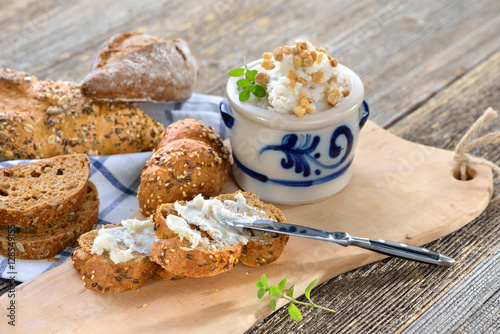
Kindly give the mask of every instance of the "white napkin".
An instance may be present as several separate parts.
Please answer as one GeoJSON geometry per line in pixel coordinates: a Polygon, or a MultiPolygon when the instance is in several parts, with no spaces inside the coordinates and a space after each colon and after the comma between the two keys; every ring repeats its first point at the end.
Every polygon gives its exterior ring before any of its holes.
{"type": "MultiPolygon", "coordinates": [[[[137,193],[140,175],[145,164],[152,152],[137,153],[95,157],[91,157],[91,174],[90,179],[97,187],[100,201],[99,216],[99,224],[103,225],[119,223],[123,219],[130,218],[138,209],[137,193]]],[[[219,112],[219,104],[222,98],[217,96],[194,94],[189,100],[183,103],[161,104],[138,104],[145,112],[166,126],[171,123],[186,118],[191,118],[199,120],[210,126],[225,138],[226,134],[226,129],[219,112]]],[[[10,260],[0,255],[0,269],[1,277],[5,279],[12,279],[22,282],[26,281],[69,260],[73,248],[69,247],[56,256],[59,261],[53,262],[46,260],[24,260],[16,259],[14,263],[10,260]]],[[[4,167],[29,162],[28,160],[18,160],[14,161],[0,162],[0,167],[4,167]]]]}

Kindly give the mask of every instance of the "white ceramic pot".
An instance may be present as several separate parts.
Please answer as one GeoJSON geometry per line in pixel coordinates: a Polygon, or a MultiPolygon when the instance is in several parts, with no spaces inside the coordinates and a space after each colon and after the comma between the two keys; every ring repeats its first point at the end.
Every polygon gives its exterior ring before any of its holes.
{"type": "MultiPolygon", "coordinates": [[[[239,78],[230,78],[227,84],[227,98],[221,102],[220,109],[229,134],[234,159],[233,176],[243,190],[253,192],[266,201],[284,204],[304,204],[320,201],[341,191],[348,183],[352,175],[351,166],[360,131],[369,116],[368,106],[364,100],[364,87],[359,77],[351,70],[339,64],[350,78],[350,93],[344,101],[330,110],[304,115],[301,119],[294,114],[282,114],[256,106],[248,102],[239,101],[239,89],[236,84],[239,78]]],[[[247,65],[250,69],[262,61],[257,60],[247,65]]]]}

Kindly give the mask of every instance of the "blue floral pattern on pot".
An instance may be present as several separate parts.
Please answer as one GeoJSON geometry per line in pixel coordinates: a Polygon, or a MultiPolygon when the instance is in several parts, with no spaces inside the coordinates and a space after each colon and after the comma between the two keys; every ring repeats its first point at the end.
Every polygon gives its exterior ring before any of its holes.
{"type": "Polygon", "coordinates": [[[331,164],[326,164],[319,161],[323,152],[315,152],[321,140],[320,136],[290,134],[286,134],[282,139],[280,145],[268,145],[261,149],[259,155],[269,150],[278,151],[282,152],[286,156],[279,161],[283,169],[289,169],[294,168],[295,173],[301,174],[305,177],[311,176],[311,165],[316,168],[314,172],[317,176],[321,174],[321,169],[327,169],[329,170],[337,168],[343,164],[348,157],[352,149],[353,141],[353,136],[352,132],[348,126],[343,125],[336,128],[332,135],[330,140],[328,156],[332,159],[337,159],[343,153],[341,159],[331,164]],[[347,143],[345,147],[337,145],[336,141],[341,136],[345,136],[347,143]]]}

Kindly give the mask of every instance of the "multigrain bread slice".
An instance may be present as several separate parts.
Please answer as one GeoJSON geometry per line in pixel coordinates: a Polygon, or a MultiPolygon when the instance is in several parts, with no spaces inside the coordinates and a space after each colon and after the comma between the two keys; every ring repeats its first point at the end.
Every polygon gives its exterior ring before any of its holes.
{"type": "MultiPolygon", "coordinates": [[[[159,280],[174,280],[186,277],[196,277],[213,276],[231,270],[242,258],[251,266],[261,266],[275,261],[281,254],[288,240],[288,236],[271,233],[252,233],[235,229],[229,226],[214,225],[221,230],[216,231],[198,228],[196,224],[187,222],[185,233],[197,233],[201,236],[196,246],[184,232],[180,238],[179,230],[168,224],[172,219],[171,215],[179,217],[180,207],[172,203],[159,206],[153,218],[154,225],[147,226],[155,231],[148,243],[138,242],[139,238],[133,237],[133,244],[151,245],[151,256],[143,255],[136,256],[126,262],[115,263],[109,253],[92,254],[93,244],[100,231],[95,230],[82,235],[78,240],[80,245],[71,255],[74,267],[79,271],[83,284],[88,288],[103,293],[121,292],[138,288],[144,284],[148,277],[159,280]],[[228,237],[228,242],[222,243],[214,234],[225,235],[226,232],[234,233],[238,238],[228,237]]],[[[286,219],[279,209],[270,204],[263,203],[252,193],[238,191],[233,194],[226,194],[215,197],[220,201],[234,201],[224,207],[230,210],[234,209],[241,215],[243,209],[248,209],[247,215],[252,219],[258,215],[287,223],[286,219]]],[[[120,224],[106,226],[105,229],[112,229],[122,226],[125,221],[120,224]]],[[[201,196],[192,201],[199,200],[198,204],[203,202],[201,196]]],[[[178,205],[184,206],[187,202],[180,201],[178,205]]]]}
{"type": "Polygon", "coordinates": [[[4,226],[0,227],[0,254],[4,256],[10,256],[9,252],[15,251],[15,258],[20,259],[35,260],[51,258],[66,248],[74,244],[80,235],[90,230],[96,226],[98,221],[98,216],[99,202],[97,189],[93,183],[89,181],[85,200],[81,206],[75,211],[71,212],[62,218],[44,225],[37,225],[25,227],[16,227],[12,230],[4,226]],[[14,236],[13,245],[9,245],[9,236],[14,236]],[[15,250],[11,249],[15,246],[15,250]]]}
{"type": "MultiPolygon", "coordinates": [[[[80,236],[78,240],[80,246],[76,248],[71,255],[73,266],[79,271],[84,286],[92,290],[102,293],[109,293],[122,292],[138,288],[144,284],[147,280],[154,273],[158,266],[157,264],[149,260],[149,257],[145,255],[139,255],[126,262],[115,264],[106,253],[99,255],[91,253],[95,238],[97,237],[99,230],[94,230],[80,236]]],[[[104,226],[104,228],[115,228],[121,226],[121,224],[104,226]]]]}
{"type": "MultiPolygon", "coordinates": [[[[288,240],[288,236],[265,232],[249,233],[244,236],[248,238],[248,243],[229,244],[222,246],[203,246],[191,247],[191,243],[185,239],[181,240],[178,234],[167,225],[167,217],[170,215],[179,216],[174,203],[160,205],[154,215],[155,233],[160,240],[152,244],[152,258],[170,273],[190,277],[213,276],[228,270],[235,266],[240,260],[247,265],[258,266],[268,264],[274,261],[281,255],[288,240]]],[[[229,200],[235,200],[236,194],[242,194],[248,205],[265,213],[265,217],[287,223],[286,219],[282,212],[273,205],[264,203],[253,193],[239,191],[233,194],[225,194],[214,197],[220,201],[229,200]]],[[[212,243],[212,236],[201,230],[201,235],[212,243]]],[[[198,230],[196,226],[188,222],[193,230],[198,230]]],[[[184,206],[186,202],[182,201],[177,203],[184,206]]]]}
{"type": "Polygon", "coordinates": [[[50,159],[20,165],[7,167],[0,169],[0,225],[15,225],[19,227],[25,227],[33,225],[43,225],[63,217],[79,208],[87,196],[87,185],[90,173],[90,162],[88,156],[84,154],[58,156],[50,159]]]}

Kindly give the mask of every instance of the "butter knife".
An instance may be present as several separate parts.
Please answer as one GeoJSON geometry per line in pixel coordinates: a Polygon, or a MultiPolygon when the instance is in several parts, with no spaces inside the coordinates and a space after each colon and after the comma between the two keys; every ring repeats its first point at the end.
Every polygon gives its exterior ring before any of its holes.
{"type": "Polygon", "coordinates": [[[332,232],[321,230],[299,225],[289,224],[268,220],[259,219],[254,221],[250,224],[244,223],[229,219],[223,219],[223,222],[233,227],[244,228],[283,234],[318,240],[332,242],[346,247],[351,245],[377,252],[386,255],[447,267],[452,266],[455,262],[455,260],[442,254],[428,250],[424,248],[408,245],[401,243],[379,239],[354,237],[345,232],[332,232]]]}

